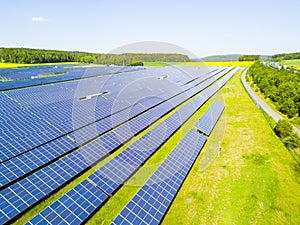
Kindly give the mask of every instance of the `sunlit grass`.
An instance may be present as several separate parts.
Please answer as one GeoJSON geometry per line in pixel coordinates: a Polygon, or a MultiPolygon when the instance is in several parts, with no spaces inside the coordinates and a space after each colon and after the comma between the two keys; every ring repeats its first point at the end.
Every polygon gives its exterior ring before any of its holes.
{"type": "Polygon", "coordinates": [[[145,67],[146,66],[155,67],[172,66],[172,65],[179,66],[234,66],[245,67],[250,66],[255,62],[251,61],[239,62],[240,61],[235,61],[233,62],[144,62],[145,67]]]}
{"type": "Polygon", "coordinates": [[[255,62],[251,61],[234,61],[232,62],[185,62],[177,64],[179,66],[236,66],[243,67],[250,66],[255,62]]]}
{"type": "Polygon", "coordinates": [[[173,65],[172,63],[164,62],[143,62],[144,64],[144,66],[155,67],[161,67],[173,65]]]}
{"type": "Polygon", "coordinates": [[[300,69],[300,59],[297,59],[293,60],[284,60],[280,62],[281,65],[285,65],[289,67],[295,68],[296,69],[300,69]]]}

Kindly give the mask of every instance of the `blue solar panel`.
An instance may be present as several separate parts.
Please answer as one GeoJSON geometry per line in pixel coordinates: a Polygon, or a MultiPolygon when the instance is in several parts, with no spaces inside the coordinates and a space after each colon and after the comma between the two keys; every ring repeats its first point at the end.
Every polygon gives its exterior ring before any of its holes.
{"type": "MultiPolygon", "coordinates": [[[[80,173],[102,157],[102,158],[109,153],[103,146],[104,142],[109,146],[112,144],[120,144],[118,136],[116,137],[117,141],[109,142],[105,141],[105,135],[98,139],[99,145],[92,147],[92,150],[86,146],[86,150],[83,148],[59,160],[47,167],[25,178],[0,192],[3,197],[3,202],[8,204],[14,208],[19,208],[16,212],[12,211],[7,218],[7,211],[2,211],[3,215],[0,219],[1,220],[11,219],[28,209],[32,205],[39,201],[54,190],[58,188],[72,178],[80,173]],[[60,175],[54,171],[61,171],[62,176],[58,177],[60,175]],[[15,191],[19,191],[20,195],[14,195],[15,191]],[[24,202],[23,195],[26,200],[24,204],[20,204],[20,202],[24,202]],[[88,154],[93,150],[93,154],[88,154]],[[29,194],[31,193],[36,193],[33,195],[29,194]]],[[[156,145],[163,143],[163,140],[172,133],[171,129],[176,130],[175,126],[181,126],[178,122],[178,116],[175,116],[159,128],[159,132],[151,134],[154,138],[152,142],[156,145]],[[165,127],[172,127],[166,132],[165,127]],[[161,136],[162,132],[165,136],[161,136]]],[[[136,162],[138,164],[144,161],[152,154],[154,149],[146,142],[152,138],[145,138],[137,145],[132,145],[133,149],[130,151],[138,151],[140,157],[136,162]]],[[[121,179],[127,179],[129,174],[133,171],[133,167],[124,168],[124,173],[121,177],[121,179]]],[[[209,96],[218,89],[215,88],[211,91],[210,91],[215,85],[204,92],[209,96]]],[[[161,109],[166,111],[172,108],[168,103],[161,109]]],[[[200,97],[201,101],[197,101],[198,98],[194,98],[193,102],[199,102],[199,108],[203,101],[203,97],[200,97]]],[[[196,86],[195,90],[201,91],[200,86],[196,86]]],[[[147,121],[141,121],[141,125],[147,121]]],[[[122,158],[116,158],[121,162],[122,158]]],[[[132,156],[132,152],[128,154],[132,156]]],[[[217,86],[221,87],[222,85],[217,86]]]]}
{"type": "Polygon", "coordinates": [[[215,101],[210,107],[199,120],[195,125],[199,131],[207,135],[210,135],[213,129],[220,117],[225,107],[224,104],[218,101],[215,101]]]}
{"type": "Polygon", "coordinates": [[[0,69],[0,78],[8,78],[10,82],[0,82],[0,90],[7,90],[15,88],[21,88],[43,84],[47,84],[55,82],[69,81],[71,80],[90,77],[96,77],[113,73],[120,72],[135,71],[143,69],[143,67],[122,67],[118,66],[110,67],[100,67],[80,68],[72,68],[72,66],[78,66],[78,64],[64,64],[66,65],[44,66],[40,66],[30,67],[30,69],[24,67],[16,69],[0,69]],[[42,74],[58,74],[61,73],[66,73],[59,76],[50,76],[46,77],[42,74]]]}
{"type": "Polygon", "coordinates": [[[92,212],[100,206],[109,197],[100,190],[92,184],[85,180],[65,195],[56,201],[28,222],[27,225],[32,224],[80,224],[84,222],[88,218],[92,212]]]}
{"type": "Polygon", "coordinates": [[[66,137],[64,136],[60,138],[46,144],[31,151],[18,156],[8,161],[3,162],[0,166],[0,187],[8,184],[41,166],[60,156],[78,146],[66,137]]]}
{"type": "Polygon", "coordinates": [[[206,141],[206,138],[199,134],[197,131],[191,130],[170,154],[167,158],[132,199],[115,219],[112,223],[117,225],[122,224],[159,224],[166,213],[168,209],[180,188],[192,166],[206,141]]]}

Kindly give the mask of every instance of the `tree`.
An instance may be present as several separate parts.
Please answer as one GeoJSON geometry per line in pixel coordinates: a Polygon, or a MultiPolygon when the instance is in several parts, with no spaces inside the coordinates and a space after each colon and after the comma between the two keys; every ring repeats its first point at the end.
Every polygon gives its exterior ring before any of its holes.
{"type": "Polygon", "coordinates": [[[239,57],[239,61],[255,61],[260,60],[260,56],[258,55],[244,55],[239,57]]]}
{"type": "Polygon", "coordinates": [[[285,138],[289,136],[290,136],[290,135],[293,131],[293,129],[291,125],[288,120],[279,120],[277,124],[274,129],[275,132],[277,136],[281,138],[285,138]]]}
{"type": "Polygon", "coordinates": [[[283,141],[285,145],[288,149],[291,149],[300,148],[300,139],[297,134],[293,132],[291,135],[283,139],[283,141]]]}
{"type": "Polygon", "coordinates": [[[289,98],[283,102],[280,108],[280,111],[287,115],[290,118],[292,118],[297,112],[298,111],[296,106],[294,102],[294,101],[289,98]]]}
{"type": "Polygon", "coordinates": [[[144,66],[144,63],[140,61],[136,62],[134,62],[128,65],[129,66],[144,66]]]}

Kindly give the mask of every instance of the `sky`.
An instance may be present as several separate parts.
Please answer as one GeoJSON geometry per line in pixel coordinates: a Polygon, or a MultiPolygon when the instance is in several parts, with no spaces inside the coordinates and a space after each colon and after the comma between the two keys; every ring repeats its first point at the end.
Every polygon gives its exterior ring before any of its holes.
{"type": "Polygon", "coordinates": [[[188,50],[198,57],[202,57],[210,55],[239,53],[244,54],[259,54],[270,55],[285,52],[300,52],[300,31],[299,27],[300,15],[300,0],[252,0],[248,1],[238,0],[188,0],[184,1],[156,0],[140,1],[132,0],[44,0],[0,0],[0,47],[23,47],[65,50],[76,50],[101,53],[108,53],[119,47],[132,43],[148,41],[164,42],[176,45],[188,50]]]}

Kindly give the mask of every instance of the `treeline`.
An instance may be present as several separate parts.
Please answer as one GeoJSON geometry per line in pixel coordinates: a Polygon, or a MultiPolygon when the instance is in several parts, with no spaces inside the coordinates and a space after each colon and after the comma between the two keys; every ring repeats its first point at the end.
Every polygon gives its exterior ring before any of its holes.
{"type": "Polygon", "coordinates": [[[286,115],[290,118],[300,116],[300,75],[293,72],[282,69],[281,70],[271,67],[266,67],[260,62],[255,62],[249,69],[247,75],[251,77],[253,81],[264,95],[272,100],[280,112],[286,115]]]}
{"type": "Polygon", "coordinates": [[[239,61],[255,61],[260,60],[260,55],[243,55],[239,57],[239,61]]]}
{"type": "Polygon", "coordinates": [[[277,54],[272,56],[272,59],[279,60],[287,60],[296,59],[300,59],[300,52],[296,53],[287,53],[277,54]]]}
{"type": "Polygon", "coordinates": [[[69,51],[47,50],[38,49],[18,48],[0,48],[0,62],[17,63],[27,63],[31,64],[38,63],[46,63],[69,62],[77,62],[92,63],[103,64],[126,65],[133,64],[133,63],[146,61],[153,62],[161,61],[166,62],[179,62],[190,61],[188,56],[180,54],[164,54],[160,53],[146,54],[133,53],[119,54],[109,54],[91,53],[75,51],[69,51]]]}

